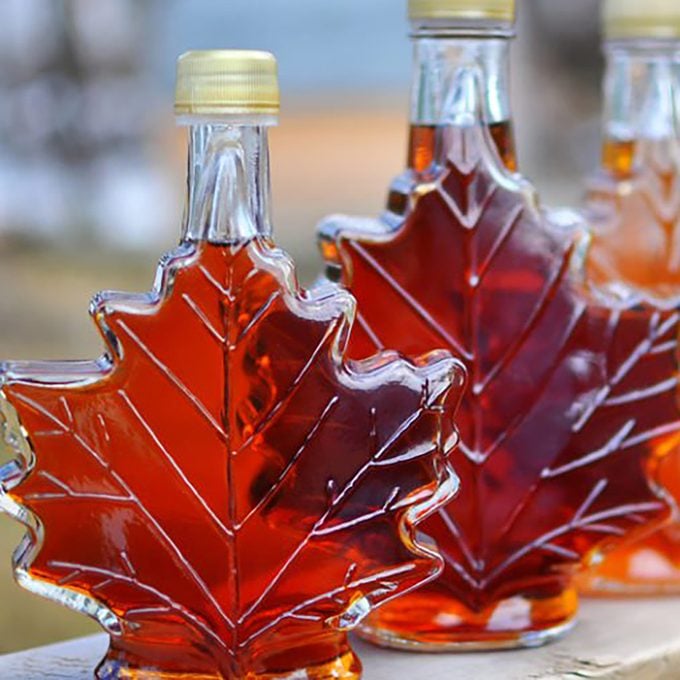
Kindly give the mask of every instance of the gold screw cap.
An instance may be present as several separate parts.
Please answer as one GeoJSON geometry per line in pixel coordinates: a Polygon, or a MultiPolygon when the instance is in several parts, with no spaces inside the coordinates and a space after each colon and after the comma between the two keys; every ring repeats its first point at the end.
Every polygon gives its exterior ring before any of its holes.
{"type": "Polygon", "coordinates": [[[254,115],[277,116],[280,109],[280,98],[277,61],[273,55],[267,52],[234,50],[215,50],[211,51],[192,51],[184,54],[178,59],[175,104],[175,113],[179,116],[224,116],[254,115]]]}
{"type": "Polygon", "coordinates": [[[680,39],[680,0],[604,0],[603,7],[603,20],[605,36],[609,39],[644,38],[680,39]]]}
{"type": "Polygon", "coordinates": [[[411,20],[436,19],[461,19],[465,20],[488,19],[506,22],[515,22],[515,0],[409,0],[409,15],[411,20]]]}

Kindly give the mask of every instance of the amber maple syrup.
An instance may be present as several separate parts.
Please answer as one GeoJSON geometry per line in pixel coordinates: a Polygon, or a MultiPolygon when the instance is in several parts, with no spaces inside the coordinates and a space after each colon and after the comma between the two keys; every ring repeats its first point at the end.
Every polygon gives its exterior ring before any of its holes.
{"type": "MultiPolygon", "coordinates": [[[[387,211],[397,217],[405,215],[409,211],[410,193],[415,185],[435,181],[442,168],[437,164],[446,145],[447,126],[439,125],[411,125],[409,133],[409,148],[407,160],[409,171],[401,177],[389,191],[387,203],[387,211]]],[[[517,171],[517,161],[513,123],[510,120],[488,124],[487,129],[502,161],[509,171],[517,171]]],[[[338,255],[330,241],[321,241],[322,254],[328,263],[337,262],[338,255]]]]}
{"type": "MultiPolygon", "coordinates": [[[[443,138],[446,132],[446,126],[424,125],[414,125],[410,127],[409,141],[408,167],[412,169],[414,173],[422,178],[435,167],[435,161],[440,156],[439,149],[444,143],[443,138]]],[[[513,171],[517,170],[517,163],[514,132],[512,123],[507,121],[493,123],[488,126],[488,130],[495,144],[501,159],[508,170],[513,171]]]]}
{"type": "MultiPolygon", "coordinates": [[[[441,188],[433,194],[432,183],[413,184],[407,205],[413,206],[389,237],[340,239],[339,250],[345,263],[343,283],[358,297],[359,325],[349,349],[356,356],[367,356],[382,347],[393,346],[408,355],[417,355],[427,347],[444,346],[467,362],[471,384],[458,417],[462,452],[454,458],[462,489],[446,510],[424,524],[423,531],[435,539],[447,562],[444,574],[437,582],[397,600],[374,614],[365,632],[371,640],[395,646],[421,646],[426,649],[527,645],[568,628],[578,606],[572,578],[579,559],[602,545],[602,532],[632,530],[644,515],[646,521],[667,517],[667,510],[650,489],[645,450],[630,444],[625,463],[637,469],[626,482],[619,478],[621,460],[602,458],[591,470],[581,456],[606,445],[636,409],[620,404],[613,426],[602,412],[575,434],[570,414],[601,379],[596,368],[608,351],[612,371],[624,364],[628,353],[649,340],[661,346],[671,330],[660,325],[651,335],[648,314],[622,314],[614,331],[619,349],[613,353],[606,345],[614,317],[608,308],[593,308],[584,319],[567,271],[578,240],[561,242],[527,210],[520,214],[518,194],[495,187],[496,177],[485,172],[480,162],[462,170],[449,162],[434,183],[441,188]],[[548,387],[561,360],[583,362],[583,376],[568,379],[555,394],[548,387]],[[446,207],[452,201],[468,216],[484,205],[490,212],[474,224],[462,225],[446,207]],[[524,251],[528,239],[544,239],[550,256],[535,260],[524,251]],[[503,243],[501,225],[509,226],[508,215],[514,215],[522,234],[503,243]],[[537,414],[525,436],[514,431],[533,410],[537,414]],[[531,546],[554,531],[556,543],[535,551],[531,546]],[[597,527],[598,514],[624,525],[597,527]],[[565,530],[577,515],[584,520],[582,529],[565,530]],[[560,472],[572,467],[576,477],[558,482],[560,472]],[[560,449],[552,444],[561,439],[570,444],[560,449]],[[561,330],[574,323],[574,330],[565,336],[561,330]],[[607,478],[617,480],[605,492],[607,478]],[[638,507],[644,514],[636,517],[631,508],[638,507]],[[471,300],[481,286],[483,297],[471,300]]],[[[510,168],[516,167],[511,124],[503,122],[485,131],[480,128],[461,133],[466,144],[487,143],[510,168]]],[[[650,374],[668,375],[669,353],[649,354],[618,388],[624,391],[648,384],[650,374]]],[[[413,130],[419,149],[411,158],[433,156],[438,136],[431,130],[413,130]]],[[[652,406],[671,420],[675,401],[662,393],[652,406]]]]}
{"type": "Polygon", "coordinates": [[[346,636],[374,607],[435,577],[442,558],[418,538],[415,526],[454,495],[458,482],[442,456],[454,443],[442,426],[442,412],[454,410],[464,383],[464,369],[449,355],[433,352],[410,363],[390,352],[360,363],[348,359],[345,347],[353,325],[353,300],[336,285],[302,291],[291,259],[271,242],[267,129],[277,120],[279,95],[275,58],[262,52],[215,51],[186,53],[179,61],[176,112],[190,127],[189,180],[182,245],[163,259],[151,294],[102,293],[90,308],[108,349],[99,360],[78,362],[4,362],[0,368],[0,431],[14,458],[0,469],[0,508],[29,527],[15,558],[15,573],[25,588],[96,619],[110,636],[110,647],[96,674],[98,678],[266,680],[357,680],[362,667],[346,636]]]}
{"type": "MultiPolygon", "coordinates": [[[[655,307],[670,317],[680,315],[680,108],[680,5],[672,0],[663,0],[653,3],[638,3],[631,0],[607,0],[603,3],[606,67],[604,83],[604,144],[601,170],[588,183],[586,207],[593,226],[593,240],[587,259],[588,282],[595,290],[655,307]]],[[[629,544],[608,555],[598,567],[583,577],[583,590],[596,595],[649,595],[680,592],[680,518],[676,516],[674,523],[640,542],[629,544]]],[[[676,449],[660,463],[661,482],[676,503],[680,502],[680,449],[676,449]]],[[[666,376],[658,375],[659,386],[678,378],[678,328],[677,322],[668,346],[674,348],[676,362],[669,361],[666,376]]],[[[651,452],[661,454],[665,452],[663,445],[650,442],[651,452]]]]}
{"type": "MultiPolygon", "coordinates": [[[[667,307],[680,298],[680,257],[676,257],[680,224],[680,157],[673,163],[672,152],[680,146],[677,140],[652,141],[648,140],[626,141],[609,139],[604,143],[603,170],[590,187],[588,201],[601,228],[595,230],[588,260],[588,278],[596,287],[607,288],[623,284],[640,296],[667,307]]],[[[680,526],[677,522],[637,542],[629,543],[606,556],[603,562],[582,577],[581,585],[584,592],[594,595],[647,595],[680,592],[680,526]]],[[[660,464],[661,484],[676,501],[680,499],[680,449],[667,456],[660,464]]],[[[677,357],[669,356],[667,367],[657,375],[659,383],[673,379],[678,374],[677,357]]],[[[660,442],[660,455],[666,455],[666,443],[660,442]]]]}
{"type": "MultiPolygon", "coordinates": [[[[3,387],[36,447],[36,468],[10,497],[41,518],[42,548],[27,570],[37,592],[48,593],[51,586],[95,601],[115,614],[119,622],[99,677],[285,678],[304,661],[306,678],[360,678],[361,667],[344,634],[329,619],[352,610],[353,602],[365,596],[375,603],[396,589],[412,587],[436,572],[436,561],[413,545],[405,509],[427,506],[450,483],[433,441],[428,455],[424,434],[440,420],[439,406],[419,415],[417,423],[405,427],[423,405],[423,393],[396,382],[354,390],[350,374],[334,383],[338,367],[333,345],[347,320],[323,311],[320,298],[303,314],[293,314],[291,292],[283,284],[290,262],[264,238],[238,247],[202,244],[165,263],[164,278],[172,287],[158,308],[132,310],[130,298],[102,298],[95,311],[112,347],[113,364],[82,389],[42,385],[25,377],[3,387]],[[391,427],[399,437],[387,440],[391,427]]],[[[385,356],[381,374],[391,367],[385,356]]]]}
{"type": "Polygon", "coordinates": [[[680,441],[676,392],[670,372],[675,363],[673,311],[622,303],[592,294],[583,284],[582,262],[589,242],[584,221],[572,213],[542,210],[531,186],[518,175],[508,90],[508,38],[512,36],[513,2],[477,3],[480,20],[470,19],[468,3],[434,4],[411,0],[416,60],[408,168],[391,186],[387,209],[379,221],[332,216],[320,227],[321,245],[331,271],[357,298],[357,330],[349,349],[358,358],[388,346],[413,357],[438,346],[460,357],[468,369],[469,385],[456,420],[461,442],[453,462],[462,481],[459,495],[422,527],[437,542],[447,564],[440,579],[393,602],[370,616],[361,633],[378,644],[422,651],[538,646],[569,629],[579,606],[574,576],[582,563],[599,559],[603,551],[668,519],[671,505],[659,490],[661,457],[680,441]]]}

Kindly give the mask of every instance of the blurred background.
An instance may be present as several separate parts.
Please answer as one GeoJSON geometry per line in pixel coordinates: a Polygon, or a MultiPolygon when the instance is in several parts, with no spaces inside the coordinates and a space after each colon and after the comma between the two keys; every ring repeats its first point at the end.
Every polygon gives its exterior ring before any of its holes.
{"type": "MultiPolygon", "coordinates": [[[[145,290],[151,286],[157,257],[177,241],[182,213],[185,158],[184,132],[175,128],[172,113],[175,58],[184,50],[222,47],[267,49],[279,56],[284,99],[281,125],[272,135],[274,207],[278,241],[296,257],[303,281],[311,279],[320,268],[313,237],[315,223],[329,212],[376,214],[381,209],[389,180],[404,167],[411,51],[407,38],[406,0],[21,0],[0,1],[0,358],[90,358],[102,350],[86,310],[89,299],[98,289],[145,290]]],[[[580,198],[583,176],[598,164],[601,64],[598,23],[599,0],[520,0],[520,18],[515,49],[513,91],[522,171],[536,182],[546,203],[575,204],[580,198]]],[[[21,591],[11,580],[10,555],[22,532],[8,519],[0,516],[0,654],[97,630],[85,619],[21,591]]]]}

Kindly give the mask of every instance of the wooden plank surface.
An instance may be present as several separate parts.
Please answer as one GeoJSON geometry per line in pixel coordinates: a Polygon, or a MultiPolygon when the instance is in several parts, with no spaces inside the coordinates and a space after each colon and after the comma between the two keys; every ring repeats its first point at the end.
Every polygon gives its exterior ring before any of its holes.
{"type": "MultiPolygon", "coordinates": [[[[593,601],[585,603],[581,619],[576,629],[562,641],[542,649],[488,654],[422,655],[382,651],[358,641],[356,647],[364,662],[364,680],[412,680],[421,676],[427,680],[574,680],[583,679],[680,680],[680,599],[669,599],[664,601],[593,601]]],[[[92,678],[92,670],[106,651],[107,639],[103,636],[96,636],[0,657],[0,679],[17,680],[88,680],[92,678]]]]}

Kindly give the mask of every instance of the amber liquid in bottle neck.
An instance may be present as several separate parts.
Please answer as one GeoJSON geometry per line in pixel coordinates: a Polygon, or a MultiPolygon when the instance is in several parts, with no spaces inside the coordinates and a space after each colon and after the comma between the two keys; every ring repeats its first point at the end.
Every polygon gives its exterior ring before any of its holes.
{"type": "Polygon", "coordinates": [[[440,175],[452,150],[451,145],[452,136],[447,133],[452,127],[478,125],[487,127],[501,160],[510,171],[517,170],[517,163],[509,93],[509,45],[513,34],[511,25],[491,26],[479,24],[472,30],[440,26],[434,31],[417,27],[414,33],[415,54],[412,92],[408,157],[408,170],[393,183],[388,198],[386,218],[399,220],[408,212],[414,185],[432,182],[440,175]]]}
{"type": "MultiPolygon", "coordinates": [[[[432,125],[420,125],[412,124],[410,131],[408,167],[419,175],[424,175],[431,169],[437,158],[445,154],[445,150],[440,150],[443,127],[432,125]]],[[[507,120],[500,122],[492,122],[487,126],[502,161],[508,170],[514,172],[518,169],[516,151],[514,129],[512,121],[507,120]]]]}
{"type": "Polygon", "coordinates": [[[674,154],[678,157],[675,163],[676,172],[680,173],[680,79],[680,40],[623,40],[609,42],[605,48],[607,67],[605,82],[605,111],[603,152],[602,157],[603,169],[617,177],[624,178],[633,174],[639,153],[644,147],[652,152],[656,149],[663,155],[674,154]]]}
{"type": "Polygon", "coordinates": [[[507,168],[515,172],[517,165],[509,92],[509,47],[512,34],[509,28],[505,31],[491,26],[487,31],[479,30],[473,35],[433,35],[429,32],[415,34],[415,73],[412,95],[410,136],[408,166],[419,179],[428,180],[428,175],[444,165],[448,155],[446,127],[461,124],[461,115],[468,113],[478,104],[481,108],[478,118],[473,123],[487,126],[501,158],[507,168]],[[480,102],[470,102],[470,91],[461,82],[470,74],[475,80],[480,102]]]}

